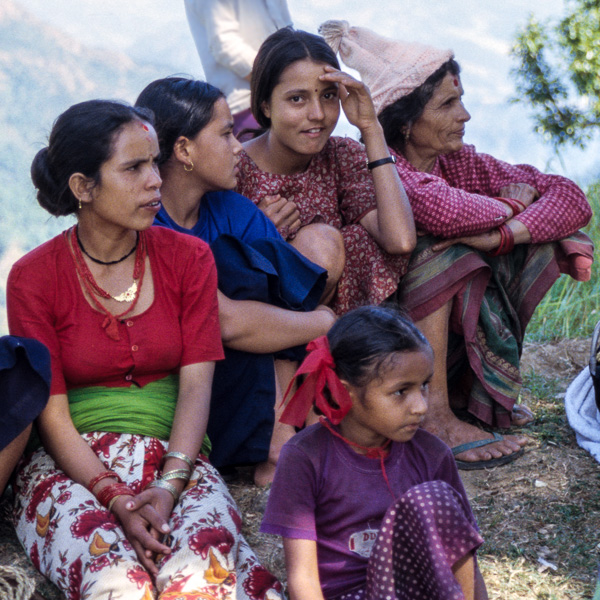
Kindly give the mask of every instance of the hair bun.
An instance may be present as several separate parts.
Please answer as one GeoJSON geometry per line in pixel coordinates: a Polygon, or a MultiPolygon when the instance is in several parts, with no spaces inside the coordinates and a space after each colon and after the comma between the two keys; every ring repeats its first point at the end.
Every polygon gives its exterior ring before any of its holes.
{"type": "Polygon", "coordinates": [[[333,51],[337,54],[343,37],[347,35],[350,27],[348,22],[344,20],[328,20],[320,25],[318,30],[320,34],[326,41],[333,51]]]}
{"type": "Polygon", "coordinates": [[[40,205],[53,215],[58,216],[61,212],[57,212],[56,201],[58,194],[58,186],[52,174],[49,163],[49,148],[44,146],[35,156],[32,162],[31,169],[31,177],[37,192],[37,198],[40,205]]]}

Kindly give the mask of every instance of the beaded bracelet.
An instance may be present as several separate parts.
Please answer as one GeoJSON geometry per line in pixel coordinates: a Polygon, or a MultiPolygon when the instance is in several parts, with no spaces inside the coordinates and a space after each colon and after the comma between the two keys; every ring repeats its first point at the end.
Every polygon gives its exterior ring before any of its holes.
{"type": "Polygon", "coordinates": [[[97,484],[97,483],[106,478],[113,478],[117,480],[117,482],[122,483],[122,481],[118,474],[112,471],[104,471],[92,478],[89,482],[87,488],[91,493],[97,484]]]}
{"type": "Polygon", "coordinates": [[[172,451],[165,454],[163,458],[163,462],[169,458],[176,458],[185,462],[189,467],[191,471],[194,467],[194,463],[189,457],[184,454],[176,451],[172,451]]]}
{"type": "Polygon", "coordinates": [[[175,486],[168,482],[162,479],[152,481],[148,484],[147,488],[158,488],[167,490],[173,497],[176,503],[179,497],[179,494],[175,486]]]}
{"type": "Polygon", "coordinates": [[[186,481],[190,479],[191,472],[186,469],[177,469],[179,470],[174,470],[166,472],[161,475],[160,480],[167,481],[173,479],[182,479],[186,481]]]}
{"type": "Polygon", "coordinates": [[[500,235],[500,242],[499,246],[495,249],[488,252],[487,254],[492,257],[509,254],[513,250],[515,245],[513,232],[511,228],[504,224],[498,228],[500,235]]]}
{"type": "Polygon", "coordinates": [[[100,490],[96,496],[99,502],[106,508],[112,507],[111,501],[118,496],[134,496],[135,492],[124,483],[116,483],[105,487],[100,490]]]}

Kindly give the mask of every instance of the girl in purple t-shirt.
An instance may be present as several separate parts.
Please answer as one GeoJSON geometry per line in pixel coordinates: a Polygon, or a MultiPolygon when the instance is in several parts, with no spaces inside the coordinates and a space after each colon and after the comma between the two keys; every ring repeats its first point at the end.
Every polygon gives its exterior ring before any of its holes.
{"type": "Polygon", "coordinates": [[[433,370],[433,352],[423,335],[394,309],[372,306],[355,309],[337,321],[328,334],[308,344],[309,353],[297,374],[306,377],[288,404],[280,420],[300,427],[312,405],[321,416],[320,422],[303,430],[285,445],[281,454],[262,526],[264,532],[283,535],[289,591],[292,600],[379,600],[383,598],[410,600],[484,600],[488,597],[474,554],[482,542],[450,449],[444,443],[419,427],[427,410],[428,386],[433,370]]]}

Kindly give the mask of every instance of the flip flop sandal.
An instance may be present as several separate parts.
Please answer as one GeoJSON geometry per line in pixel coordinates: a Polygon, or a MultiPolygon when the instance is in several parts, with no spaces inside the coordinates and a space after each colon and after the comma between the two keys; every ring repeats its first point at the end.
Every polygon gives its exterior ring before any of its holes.
{"type": "MultiPolygon", "coordinates": [[[[520,448],[519,450],[508,455],[504,455],[500,457],[486,460],[472,461],[455,460],[458,469],[463,470],[480,470],[503,465],[514,461],[524,453],[524,449],[520,448]]],[[[503,436],[495,432],[493,432],[494,439],[484,439],[462,444],[451,449],[454,456],[469,450],[482,447],[503,440],[503,436]]]]}

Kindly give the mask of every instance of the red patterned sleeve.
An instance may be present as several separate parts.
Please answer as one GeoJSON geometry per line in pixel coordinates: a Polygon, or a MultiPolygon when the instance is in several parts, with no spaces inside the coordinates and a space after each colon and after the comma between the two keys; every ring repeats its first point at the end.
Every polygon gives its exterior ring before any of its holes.
{"type": "Polygon", "coordinates": [[[465,146],[462,151],[439,158],[444,176],[450,185],[469,191],[489,196],[497,196],[501,188],[511,183],[525,183],[535,188],[540,194],[540,198],[514,219],[523,223],[531,233],[531,243],[542,243],[560,240],[574,233],[589,222],[592,213],[590,206],[582,190],[572,180],[556,175],[549,175],[542,173],[530,165],[511,165],[486,154],[478,154],[473,146],[465,146]]]}
{"type": "Polygon", "coordinates": [[[482,193],[474,193],[449,184],[444,178],[438,175],[417,171],[404,157],[392,151],[397,159],[397,169],[410,201],[417,228],[443,238],[451,238],[482,233],[497,227],[506,221],[506,209],[497,201],[482,193]]]}
{"type": "Polygon", "coordinates": [[[357,223],[368,213],[377,208],[374,184],[372,176],[366,165],[366,153],[363,145],[350,138],[335,138],[330,138],[333,164],[331,169],[335,169],[338,189],[338,197],[340,201],[340,208],[345,224],[357,223]]]}

